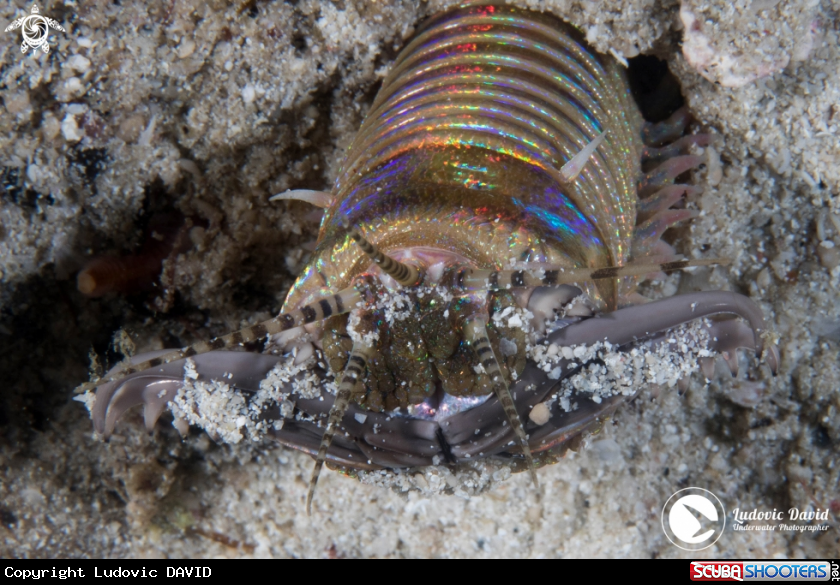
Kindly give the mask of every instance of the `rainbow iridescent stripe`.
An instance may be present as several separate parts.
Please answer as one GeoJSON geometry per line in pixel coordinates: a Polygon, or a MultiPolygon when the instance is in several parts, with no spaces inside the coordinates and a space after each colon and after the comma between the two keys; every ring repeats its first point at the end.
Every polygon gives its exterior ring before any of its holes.
{"type": "MultiPolygon", "coordinates": [[[[570,266],[598,267],[624,264],[629,258],[636,216],[636,181],[639,175],[641,118],[617,63],[592,53],[582,43],[580,34],[555,18],[505,5],[469,4],[427,22],[395,62],[346,157],[334,190],[336,201],[325,217],[314,259],[289,296],[287,308],[347,285],[368,263],[350,242],[340,220],[346,217],[384,251],[417,246],[442,248],[461,255],[480,268],[503,268],[511,258],[570,266]],[[603,130],[609,132],[574,184],[565,184],[558,170],[603,130]]],[[[616,283],[603,282],[589,292],[602,302],[616,299],[616,283]]]]}

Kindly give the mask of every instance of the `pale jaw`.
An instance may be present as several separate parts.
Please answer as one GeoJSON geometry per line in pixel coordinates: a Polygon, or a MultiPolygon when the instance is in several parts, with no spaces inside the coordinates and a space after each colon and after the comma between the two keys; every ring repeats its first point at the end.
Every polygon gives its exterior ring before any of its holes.
{"type": "MultiPolygon", "coordinates": [[[[574,322],[550,332],[546,338],[530,348],[528,365],[511,391],[537,461],[554,459],[648,385],[674,386],[721,354],[733,368],[738,347],[762,353],[763,318],[758,307],[747,298],[729,292],[703,292],[665,299],[574,322]],[[735,315],[745,320],[707,321],[706,317],[724,314],[735,315]],[[535,406],[549,411],[537,417],[528,417],[535,406]]],[[[194,356],[185,367],[184,360],[133,374],[120,381],[106,383],[77,399],[88,404],[97,434],[109,438],[119,417],[132,406],[143,404],[147,429],[151,429],[167,407],[175,413],[178,429],[185,430],[185,421],[205,428],[213,437],[230,443],[268,438],[314,455],[318,450],[325,421],[334,400],[334,380],[317,354],[303,363],[295,364],[295,357],[218,351],[194,356]]],[[[491,396],[482,403],[440,419],[368,411],[351,402],[326,458],[331,464],[359,470],[404,470],[392,476],[404,485],[405,472],[438,464],[465,464],[464,471],[475,486],[476,460],[488,459],[517,471],[525,469],[524,462],[498,398],[491,396]]],[[[771,344],[763,357],[774,373],[778,367],[778,351],[771,344]]],[[[508,474],[486,471],[493,477],[503,478],[508,474]]],[[[147,360],[154,354],[143,354],[134,360],[147,360]]],[[[378,482],[384,477],[380,474],[367,480],[378,482]]]]}

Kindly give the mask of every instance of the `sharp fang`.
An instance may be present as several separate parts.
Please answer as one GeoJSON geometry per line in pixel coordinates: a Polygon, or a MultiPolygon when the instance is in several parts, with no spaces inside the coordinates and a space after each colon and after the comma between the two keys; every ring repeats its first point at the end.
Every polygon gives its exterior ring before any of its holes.
{"type": "Polygon", "coordinates": [[[737,350],[733,349],[732,351],[726,351],[722,352],[722,356],[725,361],[729,367],[732,377],[737,377],[739,370],[739,366],[738,359],[737,350]]]}
{"type": "Polygon", "coordinates": [[[603,140],[608,130],[605,130],[584,147],[580,152],[573,157],[560,169],[560,173],[564,181],[568,183],[574,182],[585,167],[586,163],[603,140]]]}
{"type": "Polygon", "coordinates": [[[298,189],[300,190],[291,190],[272,196],[268,201],[289,200],[299,200],[304,201],[321,208],[329,208],[332,204],[334,199],[331,193],[312,190],[298,189]]]}
{"type": "MultiPolygon", "coordinates": [[[[166,400],[159,400],[157,401],[147,402],[144,407],[143,413],[144,415],[144,421],[147,432],[151,433],[153,432],[157,421],[160,417],[167,405],[166,400]]],[[[181,431],[179,427],[179,433],[181,431]]],[[[183,437],[183,432],[181,434],[183,437]]]]}
{"type": "Polygon", "coordinates": [[[715,358],[711,357],[701,357],[699,360],[701,370],[706,379],[706,380],[710,381],[714,379],[715,373],[715,358]]]}

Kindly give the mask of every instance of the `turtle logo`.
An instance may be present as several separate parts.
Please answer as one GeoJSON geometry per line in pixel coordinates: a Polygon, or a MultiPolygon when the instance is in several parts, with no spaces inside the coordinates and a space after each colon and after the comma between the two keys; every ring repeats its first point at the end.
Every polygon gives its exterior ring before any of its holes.
{"type": "Polygon", "coordinates": [[[65,32],[65,30],[58,22],[53,19],[40,15],[37,5],[33,4],[30,15],[18,19],[14,21],[5,29],[7,32],[22,27],[23,42],[20,49],[25,53],[30,47],[36,50],[40,48],[44,53],[48,53],[50,49],[48,44],[49,28],[65,32]]]}

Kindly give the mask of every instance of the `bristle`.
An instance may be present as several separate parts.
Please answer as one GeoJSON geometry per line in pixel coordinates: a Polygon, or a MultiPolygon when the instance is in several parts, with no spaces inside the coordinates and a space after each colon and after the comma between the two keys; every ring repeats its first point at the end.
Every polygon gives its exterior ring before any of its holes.
{"type": "Polygon", "coordinates": [[[582,171],[586,164],[590,159],[597,148],[605,138],[607,130],[605,130],[587,144],[584,148],[567,162],[563,166],[560,170],[561,177],[568,183],[573,183],[582,171]]]}
{"type": "Polygon", "coordinates": [[[638,184],[638,196],[642,198],[648,197],[657,191],[673,182],[675,178],[685,172],[698,167],[704,163],[704,159],[698,156],[690,155],[684,155],[672,158],[664,162],[649,172],[644,175],[638,184]]]}
{"type": "Polygon", "coordinates": [[[326,192],[311,190],[300,189],[296,190],[291,190],[272,196],[268,201],[289,200],[300,200],[311,204],[317,207],[327,209],[332,205],[334,198],[332,194],[326,192]]]}
{"type": "Polygon", "coordinates": [[[665,161],[680,155],[690,154],[692,146],[704,147],[711,143],[711,134],[695,134],[693,135],[685,136],[661,148],[647,146],[642,153],[642,162],[646,164],[653,164],[665,161]]]}
{"type": "Polygon", "coordinates": [[[111,377],[84,384],[77,389],[78,392],[85,392],[105,383],[119,380],[131,374],[197,355],[240,345],[303,325],[323,320],[331,316],[346,313],[353,309],[362,299],[355,287],[350,287],[336,294],[276,317],[231,333],[176,350],[145,362],[131,365],[111,377]]]}
{"type": "Polygon", "coordinates": [[[683,260],[659,263],[632,263],[624,266],[604,267],[595,269],[581,268],[567,268],[546,266],[536,270],[506,270],[502,271],[463,269],[457,277],[457,285],[467,290],[504,290],[514,288],[530,288],[540,286],[557,286],[594,280],[638,276],[660,271],[669,272],[695,266],[724,265],[730,262],[725,259],[716,258],[710,259],[683,260]]]}
{"type": "Polygon", "coordinates": [[[481,317],[470,319],[465,325],[464,330],[466,338],[479,358],[482,366],[492,381],[495,393],[503,407],[508,421],[518,440],[528,465],[533,483],[539,490],[539,484],[533,459],[521,419],[515,407],[510,390],[505,380],[487,335],[485,324],[481,317]]]}
{"type": "Polygon", "coordinates": [[[397,261],[391,258],[380,251],[361,234],[358,229],[350,226],[349,231],[351,237],[371,260],[378,265],[381,270],[396,280],[401,286],[414,286],[420,283],[422,276],[420,272],[415,268],[397,261]]]}
{"type": "Polygon", "coordinates": [[[332,442],[335,433],[343,418],[348,406],[355,387],[364,377],[367,366],[367,361],[372,348],[357,340],[354,344],[344,371],[334,403],[330,410],[327,426],[322,437],[309,485],[306,502],[307,514],[311,514],[311,504],[315,488],[329,448],[332,442]]]}
{"type": "Polygon", "coordinates": [[[682,184],[675,184],[666,186],[650,196],[639,201],[637,209],[637,225],[643,222],[654,214],[670,208],[685,197],[690,197],[702,192],[702,189],[693,186],[682,184]]]}
{"type": "Polygon", "coordinates": [[[665,121],[658,123],[646,123],[643,129],[643,140],[646,145],[652,146],[656,146],[679,139],[682,135],[691,120],[687,107],[684,106],[680,108],[665,121]]]}
{"type": "Polygon", "coordinates": [[[645,256],[649,256],[651,250],[661,239],[662,234],[676,223],[692,219],[698,216],[698,212],[693,210],[685,209],[666,209],[657,213],[638,224],[633,237],[632,249],[634,253],[641,254],[645,256]]]}

